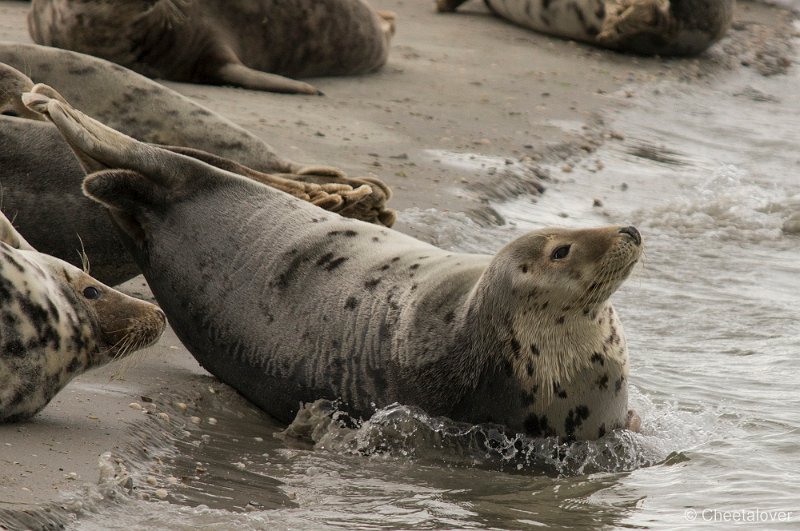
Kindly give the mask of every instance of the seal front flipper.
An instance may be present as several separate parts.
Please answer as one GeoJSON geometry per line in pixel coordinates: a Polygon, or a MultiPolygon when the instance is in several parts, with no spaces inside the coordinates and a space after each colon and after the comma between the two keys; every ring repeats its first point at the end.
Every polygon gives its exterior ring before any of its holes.
{"type": "Polygon", "coordinates": [[[224,64],[211,73],[211,79],[217,83],[238,86],[248,89],[282,93],[295,94],[324,95],[321,91],[309,84],[278,75],[252,69],[240,63],[230,63],[224,64]]]}
{"type": "Polygon", "coordinates": [[[670,14],[670,0],[617,0],[607,3],[605,16],[600,33],[597,36],[597,42],[605,46],[614,47],[629,37],[644,33],[659,34],[664,34],[668,31],[672,18],[670,14]]]}

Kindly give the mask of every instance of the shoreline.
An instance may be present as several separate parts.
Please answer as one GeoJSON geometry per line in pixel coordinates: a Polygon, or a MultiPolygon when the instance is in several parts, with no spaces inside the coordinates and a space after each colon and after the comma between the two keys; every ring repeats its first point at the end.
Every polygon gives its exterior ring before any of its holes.
{"type": "MultiPolygon", "coordinates": [[[[625,133],[609,130],[603,119],[627,98],[636,98],[636,87],[663,80],[707,85],[747,67],[770,75],[790,66],[792,26],[787,10],[740,1],[732,33],[700,59],[681,60],[632,57],[539,35],[489,16],[481,3],[468,4],[463,13],[437,15],[428,1],[372,1],[373,5],[398,12],[398,28],[387,67],[377,74],[355,78],[323,78],[312,81],[326,92],[327,98],[273,95],[225,87],[164,83],[267,140],[278,152],[298,161],[336,165],[353,175],[372,173],[384,179],[396,192],[390,204],[399,210],[397,229],[428,240],[434,237],[403,223],[403,210],[413,207],[468,213],[477,223],[499,223],[489,204],[536,192],[540,186],[558,186],[558,181],[570,178],[566,166],[591,155],[603,143],[625,133]],[[447,162],[446,153],[465,153],[487,158],[481,173],[447,162]],[[562,169],[548,173],[544,165],[562,169]]],[[[80,376],[57,395],[45,410],[28,422],[0,426],[0,509],[16,513],[48,504],[59,505],[65,492],[79,492],[83,485],[97,485],[99,474],[98,460],[105,451],[124,456],[135,443],[130,431],[144,425],[145,397],[164,402],[194,392],[206,374],[170,331],[118,380],[110,379],[127,362],[123,361],[80,376]]],[[[0,40],[31,42],[24,27],[26,3],[0,1],[0,40]]],[[[141,277],[123,285],[124,292],[145,298],[152,298],[141,277]]]]}

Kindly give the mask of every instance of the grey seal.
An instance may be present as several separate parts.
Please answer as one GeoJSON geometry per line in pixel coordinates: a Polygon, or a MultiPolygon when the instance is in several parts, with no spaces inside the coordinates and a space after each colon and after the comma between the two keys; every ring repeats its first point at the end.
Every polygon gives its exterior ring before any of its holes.
{"type": "MultiPolygon", "coordinates": [[[[352,178],[333,167],[301,165],[281,159],[264,143],[222,118],[216,116],[185,98],[138,75],[110,63],[79,54],[35,46],[0,46],[0,54],[62,83],[85,100],[91,101],[97,114],[150,141],[175,141],[176,145],[165,147],[255,179],[332,211],[385,225],[391,225],[395,218],[394,210],[385,207],[392,191],[376,178],[352,178]],[[241,157],[269,171],[258,171],[236,161],[191,147],[192,141],[218,152],[241,157]],[[142,101],[144,109],[137,117],[125,112],[121,101],[142,101]]],[[[77,266],[81,266],[81,250],[89,254],[92,274],[104,283],[115,285],[139,274],[138,268],[124,250],[104,211],[82,195],[80,187],[84,174],[75,157],[53,126],[46,122],[0,117],[0,189],[4,208],[35,247],[77,266]]],[[[42,118],[22,105],[19,95],[33,86],[33,81],[16,69],[0,64],[0,110],[12,116],[42,118]]],[[[51,96],[61,98],[52,88],[51,96]]]]}
{"type": "Polygon", "coordinates": [[[283,76],[302,77],[361,74],[377,70],[386,62],[391,37],[394,31],[393,13],[375,11],[363,0],[124,0],[97,2],[92,0],[34,0],[29,15],[29,32],[34,41],[40,44],[78,51],[108,59],[151,77],[203,83],[235,85],[251,89],[290,93],[320,94],[315,87],[283,76]]]}
{"type": "Polygon", "coordinates": [[[155,342],[163,332],[167,321],[158,306],[128,296],[100,283],[78,268],[45,254],[37,252],[14,228],[7,218],[0,212],[0,422],[20,421],[35,415],[74,377],[88,370],[126,356],[155,342]]]}
{"type": "Polygon", "coordinates": [[[495,256],[450,253],[400,233],[325,212],[252,181],[121,135],[57,100],[35,92],[24,96],[27,107],[47,115],[79,154],[108,169],[90,174],[83,183],[86,195],[106,206],[180,340],[205,368],[281,421],[290,422],[301,404],[321,398],[340,399],[347,411],[366,417],[376,408],[395,402],[422,407],[429,413],[472,422],[494,422],[533,436],[555,435],[570,439],[594,439],[630,424],[627,401],[628,353],[622,327],[608,299],[629,274],[643,251],[641,236],[633,226],[581,230],[545,229],[525,235],[503,247],[495,256]]]}
{"type": "MultiPolygon", "coordinates": [[[[701,53],[724,36],[731,24],[735,0],[485,0],[486,5],[497,15],[523,27],[564,38],[573,39],[616,50],[646,55],[662,55],[689,56],[701,53]]],[[[468,0],[437,0],[436,5],[439,12],[453,11],[468,0]]]]}

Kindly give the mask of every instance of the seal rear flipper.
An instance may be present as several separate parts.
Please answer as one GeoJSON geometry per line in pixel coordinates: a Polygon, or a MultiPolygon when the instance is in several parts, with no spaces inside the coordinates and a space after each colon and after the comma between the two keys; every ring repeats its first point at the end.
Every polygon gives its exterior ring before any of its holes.
{"type": "Polygon", "coordinates": [[[150,207],[165,204],[167,196],[158,186],[146,177],[134,171],[126,170],[105,170],[89,174],[83,181],[83,191],[86,196],[107,208],[113,220],[121,230],[139,246],[143,246],[144,234],[139,215],[144,206],[150,207]]]}
{"type": "Polygon", "coordinates": [[[259,90],[271,92],[295,94],[324,95],[321,91],[309,84],[278,75],[252,69],[240,63],[225,63],[211,74],[211,80],[221,84],[228,84],[254,90],[259,90]]]}
{"type": "Polygon", "coordinates": [[[23,101],[28,108],[46,116],[58,129],[83,166],[87,173],[108,169],[125,169],[137,172],[152,182],[169,191],[174,199],[182,192],[188,192],[190,187],[184,186],[188,183],[209,185],[214,182],[222,182],[229,178],[229,174],[211,167],[199,160],[144,143],[106,126],[75,109],[69,103],[47,95],[52,90],[49,86],[38,84],[30,92],[23,94],[23,101]]]}

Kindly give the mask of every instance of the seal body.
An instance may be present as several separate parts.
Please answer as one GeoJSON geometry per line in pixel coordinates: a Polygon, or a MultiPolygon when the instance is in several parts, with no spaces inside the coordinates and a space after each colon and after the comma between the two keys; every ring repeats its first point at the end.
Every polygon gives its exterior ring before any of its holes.
{"type": "MultiPolygon", "coordinates": [[[[239,172],[342,214],[390,226],[394,221],[394,211],[384,207],[392,192],[380,180],[371,178],[352,178],[333,167],[303,165],[281,158],[270,146],[226,119],[207,110],[179,94],[135,73],[107,61],[77,53],[34,45],[0,44],[0,59],[65,88],[66,97],[74,97],[86,105],[92,114],[131,135],[148,142],[170,144],[169,148],[239,172]],[[132,110],[132,102],[137,102],[137,111],[132,110]]],[[[23,106],[19,95],[33,86],[32,80],[11,66],[0,63],[0,114],[0,159],[0,181],[4,209],[35,248],[78,266],[82,264],[81,251],[89,255],[92,274],[103,283],[115,285],[139,274],[139,270],[122,246],[104,211],[83,196],[79,187],[85,172],[51,123],[14,118],[42,118],[23,106]]]]}
{"type": "MultiPolygon", "coordinates": [[[[496,14],[516,24],[541,32],[565,38],[577,40],[616,50],[648,55],[673,55],[682,56],[699,54],[723,37],[731,23],[735,0],[484,0],[488,7],[496,14]]],[[[467,0],[437,0],[439,11],[452,11],[467,0]]]]}
{"type": "Polygon", "coordinates": [[[16,231],[5,216],[0,213],[0,422],[22,420],[38,412],[75,376],[152,344],[161,336],[166,322],[163,312],[152,304],[129,297],[98,282],[81,270],[53,257],[35,251],[16,231]]]}
{"type": "Polygon", "coordinates": [[[104,2],[85,0],[33,0],[29,18],[29,31],[35,42],[103,57],[147,75],[180,81],[239,85],[248,88],[287,92],[318,93],[312,86],[280,76],[302,77],[359,74],[374,71],[386,62],[394,17],[377,13],[363,0],[295,0],[290,2],[278,0],[123,0],[104,2]]]}
{"type": "Polygon", "coordinates": [[[57,101],[31,95],[28,106],[49,116],[75,150],[116,169],[89,175],[84,184],[85,193],[107,207],[181,341],[204,367],[281,421],[291,421],[300,404],[321,398],[340,399],[349,411],[367,417],[376,408],[396,401],[422,407],[430,413],[473,422],[493,421],[525,434],[590,439],[626,425],[628,360],[623,331],[608,300],[636,263],[641,252],[641,236],[630,226],[578,231],[547,229],[521,237],[493,256],[450,253],[396,232],[324,212],[248,180],[123,137],[57,101]]]}

